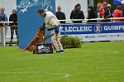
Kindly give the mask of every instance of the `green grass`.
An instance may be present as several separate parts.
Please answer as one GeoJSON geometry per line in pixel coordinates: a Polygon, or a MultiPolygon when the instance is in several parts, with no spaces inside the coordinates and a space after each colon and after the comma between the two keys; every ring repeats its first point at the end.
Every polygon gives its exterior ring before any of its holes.
{"type": "Polygon", "coordinates": [[[43,54],[37,55],[35,55],[27,51],[26,52],[22,52],[18,51],[18,47],[0,47],[0,82],[123,82],[124,80],[124,42],[106,42],[104,43],[86,43],[82,44],[82,48],[72,49],[67,49],[66,48],[65,53],[61,54],[41,55],[43,54]]]}

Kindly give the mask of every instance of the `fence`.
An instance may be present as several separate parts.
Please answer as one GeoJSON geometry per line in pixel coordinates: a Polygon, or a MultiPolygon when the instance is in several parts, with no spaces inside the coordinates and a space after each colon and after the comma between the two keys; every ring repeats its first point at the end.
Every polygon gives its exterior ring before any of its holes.
{"type": "MultiPolygon", "coordinates": [[[[122,22],[113,22],[113,20],[118,19],[124,19],[124,17],[121,17],[117,18],[110,18],[106,19],[102,18],[90,19],[74,19],[58,20],[61,21],[67,21],[67,23],[65,24],[61,24],[62,30],[61,34],[62,36],[64,35],[77,36],[82,39],[83,42],[99,41],[111,41],[124,40],[124,24],[123,20],[122,22]],[[90,24],[88,23],[87,25],[87,21],[89,20],[97,20],[98,22],[93,22],[90,24]],[[74,21],[82,21],[82,24],[75,24],[71,22],[74,21]],[[99,22],[100,19],[101,20],[107,20],[109,19],[112,21],[108,22],[99,22]]],[[[1,40],[2,46],[5,46],[6,44],[5,26],[7,26],[4,24],[9,23],[13,23],[12,21],[8,22],[9,21],[2,21],[4,22],[0,22],[0,24],[3,24],[2,31],[1,40]]],[[[9,27],[8,25],[7,27],[9,27]]]]}
{"type": "Polygon", "coordinates": [[[73,24],[75,23],[67,24],[61,24],[62,30],[61,34],[62,36],[65,35],[76,36],[80,38],[83,42],[87,42],[102,41],[117,41],[124,40],[124,24],[123,20],[122,22],[113,22],[113,20],[122,19],[124,19],[124,17],[121,17],[117,18],[110,18],[106,19],[102,18],[91,19],[87,19],[81,20],[83,19],[75,19],[69,20],[71,19],[63,20],[59,20],[62,21],[70,21],[68,22],[79,20],[77,21],[81,21],[84,23],[82,24],[73,24]],[[88,20],[96,20],[99,22],[93,22],[87,23],[88,20]],[[98,20],[108,20],[108,19],[112,21],[106,22],[101,22],[98,20]]]}
{"type": "MultiPolygon", "coordinates": [[[[0,23],[0,45],[2,46],[6,46],[7,41],[9,44],[11,35],[10,31],[10,28],[17,27],[17,25],[9,25],[9,24],[14,22],[10,21],[9,22],[7,21],[3,21],[1,22],[0,23]]],[[[14,36],[15,43],[17,43],[17,39],[15,37],[17,36],[14,36]]]]}

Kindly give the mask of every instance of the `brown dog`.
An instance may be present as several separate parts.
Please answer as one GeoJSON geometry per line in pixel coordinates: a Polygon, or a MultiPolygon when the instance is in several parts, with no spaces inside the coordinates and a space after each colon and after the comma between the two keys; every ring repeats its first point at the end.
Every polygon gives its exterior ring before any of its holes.
{"type": "Polygon", "coordinates": [[[54,35],[55,34],[50,34],[46,36],[44,36],[45,31],[44,26],[43,24],[42,27],[41,25],[39,29],[38,27],[38,30],[32,41],[28,44],[26,48],[22,49],[19,48],[20,51],[25,52],[23,51],[27,50],[31,52],[35,51],[36,49],[36,44],[43,42],[45,40],[50,37],[54,35]]]}

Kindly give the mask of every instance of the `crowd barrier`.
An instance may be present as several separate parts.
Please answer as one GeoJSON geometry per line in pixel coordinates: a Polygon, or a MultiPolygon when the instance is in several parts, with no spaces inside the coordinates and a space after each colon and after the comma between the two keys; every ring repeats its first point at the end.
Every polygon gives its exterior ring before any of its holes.
{"type": "MultiPolygon", "coordinates": [[[[0,30],[1,34],[0,32],[1,36],[0,34],[1,38],[0,36],[1,42],[0,41],[1,45],[2,46],[6,46],[6,28],[11,27],[12,29],[11,25],[8,24],[13,23],[15,22],[11,21],[2,21],[0,22],[0,26],[1,32],[0,30]]],[[[13,25],[16,27],[17,27],[17,25],[13,25]]]]}
{"type": "MultiPolygon", "coordinates": [[[[98,18],[96,19],[83,19],[85,20],[79,19],[75,19],[69,20],[71,19],[61,20],[58,21],[83,21],[83,23],[81,24],[76,24],[72,23],[66,24],[61,24],[62,30],[61,35],[64,36],[62,35],[76,36],[80,38],[82,38],[80,39],[84,42],[100,41],[113,41],[124,40],[124,22],[99,22],[91,23],[93,24],[85,23],[89,20],[106,20],[108,19],[98,18]]],[[[3,21],[1,22],[0,23],[1,24],[3,24],[2,33],[2,43],[3,41],[2,45],[5,46],[6,44],[5,30],[4,26],[7,26],[4,24],[9,23],[13,23],[12,21],[8,22],[9,21],[3,21]]],[[[117,19],[124,19],[123,17],[119,17],[121,18],[108,18],[112,20],[117,19]]]]}
{"type": "MultiPolygon", "coordinates": [[[[121,18],[108,18],[111,19],[111,21],[109,22],[98,22],[90,24],[89,23],[81,24],[73,24],[75,23],[69,24],[61,24],[62,30],[62,34],[61,32],[62,37],[64,35],[75,36],[79,37],[82,41],[83,42],[91,42],[106,41],[117,41],[124,40],[124,22],[113,22],[112,20],[119,19],[124,19],[123,17],[119,17],[121,18]]],[[[102,18],[98,18],[96,19],[90,19],[91,20],[107,20],[102,18]]],[[[84,19],[86,20],[85,21],[90,20],[88,19],[84,19]]],[[[68,21],[73,21],[71,20],[65,20],[68,21]]],[[[62,21],[66,21],[64,20],[59,20],[62,21]]],[[[74,18],[73,20],[75,20],[74,18]]],[[[85,20],[81,20],[83,21],[85,20]]]]}
{"type": "Polygon", "coordinates": [[[124,40],[124,22],[118,23],[114,23],[115,22],[111,23],[107,23],[91,24],[61,24],[62,30],[61,35],[65,35],[76,36],[80,38],[82,38],[80,39],[84,42],[99,41],[111,41],[124,40]]]}

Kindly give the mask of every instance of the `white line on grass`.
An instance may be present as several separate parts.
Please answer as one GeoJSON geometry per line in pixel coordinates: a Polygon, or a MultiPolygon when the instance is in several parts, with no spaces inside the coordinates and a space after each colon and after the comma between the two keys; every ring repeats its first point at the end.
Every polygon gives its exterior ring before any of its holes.
{"type": "Polygon", "coordinates": [[[121,52],[117,51],[112,51],[112,54],[119,54],[121,52]]]}
{"type": "Polygon", "coordinates": [[[66,73],[58,73],[46,72],[0,72],[0,74],[44,74],[55,75],[53,74],[58,75],[63,75],[61,77],[57,77],[49,79],[45,79],[48,80],[54,80],[58,79],[67,78],[71,76],[70,74],[66,73]]]}

